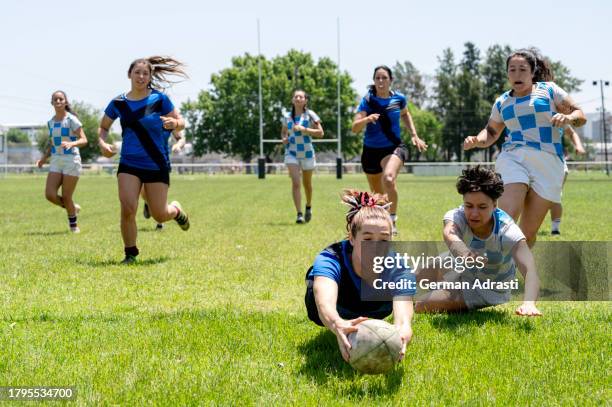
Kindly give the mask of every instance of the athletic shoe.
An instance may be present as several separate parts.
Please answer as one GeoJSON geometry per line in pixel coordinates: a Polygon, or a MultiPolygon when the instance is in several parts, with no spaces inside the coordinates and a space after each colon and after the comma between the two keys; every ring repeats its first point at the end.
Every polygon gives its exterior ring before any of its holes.
{"type": "Polygon", "coordinates": [[[312,209],[307,207],[305,211],[305,222],[307,223],[311,221],[312,217],[312,209]]]}
{"type": "Polygon", "coordinates": [[[552,230],[551,233],[551,235],[559,235],[561,234],[559,230],[552,230]]]}
{"type": "Polygon", "coordinates": [[[187,213],[183,210],[179,202],[178,201],[174,201],[169,204],[173,206],[178,209],[179,213],[175,220],[177,223],[181,228],[181,229],[185,231],[189,229],[190,225],[189,220],[187,213]]]}
{"type": "Polygon", "coordinates": [[[75,227],[70,227],[70,231],[73,233],[80,233],[80,230],[78,226],[73,226],[75,227]]]}
{"type": "Polygon", "coordinates": [[[301,224],[305,223],[304,217],[302,213],[301,212],[297,214],[296,223],[297,224],[301,224]]]}
{"type": "Polygon", "coordinates": [[[120,264],[125,265],[130,265],[136,263],[137,259],[136,256],[130,255],[126,255],[124,259],[120,264]]]}
{"type": "Polygon", "coordinates": [[[145,201],[143,211],[143,215],[145,219],[149,219],[151,216],[148,205],[145,201]]]}
{"type": "Polygon", "coordinates": [[[156,228],[157,231],[161,231],[163,229],[164,225],[161,223],[157,223],[156,228]]]}

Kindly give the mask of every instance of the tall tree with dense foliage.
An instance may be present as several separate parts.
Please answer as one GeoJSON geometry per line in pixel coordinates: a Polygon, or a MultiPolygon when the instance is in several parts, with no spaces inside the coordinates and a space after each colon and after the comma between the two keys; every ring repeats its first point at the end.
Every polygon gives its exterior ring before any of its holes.
{"type": "MultiPolygon", "coordinates": [[[[186,137],[194,143],[194,154],[199,155],[210,152],[224,153],[239,156],[245,162],[259,156],[258,58],[261,58],[262,74],[263,128],[264,139],[280,139],[282,113],[289,108],[293,89],[302,88],[310,95],[309,106],[320,115],[325,131],[325,138],[337,138],[337,67],[331,59],[324,57],[315,62],[310,54],[291,49],[287,54],[270,60],[247,54],[232,59],[232,66],[212,75],[210,89],[201,91],[196,100],[190,100],[182,106],[182,111],[189,123],[186,137]]],[[[356,95],[352,87],[352,78],[345,72],[340,75],[341,86],[342,148],[345,154],[356,154],[360,147],[360,139],[349,132],[354,107],[356,103],[356,95]]],[[[269,154],[283,148],[278,144],[265,144],[265,153],[269,154]]],[[[337,145],[330,143],[317,144],[318,150],[335,149],[337,145]]]]}

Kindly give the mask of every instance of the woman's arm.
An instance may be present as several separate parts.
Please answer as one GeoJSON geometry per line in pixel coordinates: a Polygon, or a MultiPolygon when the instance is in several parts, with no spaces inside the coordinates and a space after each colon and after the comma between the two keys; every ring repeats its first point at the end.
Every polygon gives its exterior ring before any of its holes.
{"type": "Polygon", "coordinates": [[[51,146],[49,143],[46,150],[40,159],[36,161],[36,164],[38,168],[41,168],[48,159],[51,153],[51,146]]]}
{"type": "Polygon", "coordinates": [[[567,96],[560,104],[556,106],[558,113],[553,116],[550,121],[553,126],[559,127],[563,127],[569,124],[575,127],[583,126],[587,121],[583,112],[573,100],[571,97],[567,96]]]}
{"type": "Polygon", "coordinates": [[[404,108],[400,113],[400,117],[404,123],[405,126],[411,135],[412,145],[416,147],[420,152],[427,150],[427,144],[423,140],[418,137],[416,129],[411,115],[408,109],[404,108]]]}
{"type": "Polygon", "coordinates": [[[456,224],[449,220],[445,222],[443,232],[443,237],[445,242],[451,253],[454,257],[476,257],[476,254],[472,252],[468,246],[463,241],[461,232],[456,224]]]}
{"type": "Polygon", "coordinates": [[[308,128],[298,124],[293,127],[294,132],[295,131],[300,132],[307,134],[316,138],[321,138],[324,136],[324,132],[322,126],[320,122],[314,122],[315,128],[308,128]]]}
{"type": "Polygon", "coordinates": [[[348,352],[351,347],[347,337],[349,333],[357,331],[357,324],[367,319],[363,317],[351,320],[343,320],[338,313],[336,308],[338,293],[338,286],[336,282],[329,278],[315,275],[313,288],[315,300],[319,316],[324,325],[336,335],[341,354],[345,361],[349,361],[349,354],[348,352]]]}
{"type": "Polygon", "coordinates": [[[540,316],[543,314],[536,308],[536,302],[539,292],[539,278],[537,273],[534,259],[532,253],[525,240],[520,240],[513,249],[513,258],[525,280],[525,291],[523,303],[516,311],[516,314],[524,316],[540,316]]]}
{"type": "Polygon", "coordinates": [[[580,138],[579,134],[570,126],[566,126],[564,130],[563,136],[569,138],[570,141],[574,146],[576,153],[581,154],[585,154],[585,150],[580,138]]]}
{"type": "Polygon", "coordinates": [[[185,134],[181,131],[174,130],[172,133],[173,137],[174,138],[176,142],[175,143],[172,147],[172,152],[176,153],[183,149],[185,145],[186,141],[185,134]]]}
{"type": "Polygon", "coordinates": [[[283,124],[281,131],[281,139],[283,144],[287,144],[289,143],[288,138],[288,132],[287,125],[285,124],[283,124]]]}
{"type": "Polygon", "coordinates": [[[499,137],[501,133],[505,126],[505,123],[499,123],[490,119],[485,129],[484,129],[476,136],[468,136],[464,141],[464,150],[469,150],[477,147],[481,148],[485,148],[490,146],[494,144],[499,137]]]}
{"type": "Polygon", "coordinates": [[[114,120],[110,118],[105,114],[102,119],[100,125],[98,129],[98,143],[101,153],[105,157],[110,158],[116,153],[112,145],[106,143],[106,138],[114,120]]]}
{"type": "Polygon", "coordinates": [[[87,145],[88,141],[82,127],[80,127],[74,132],[77,134],[78,138],[76,141],[72,142],[62,142],[61,145],[64,149],[68,150],[72,148],[73,147],[83,147],[87,145]]]}
{"type": "Polygon", "coordinates": [[[412,335],[411,321],[412,321],[414,311],[412,297],[406,296],[395,297],[393,301],[393,322],[400,335],[400,338],[402,342],[402,346],[400,352],[400,360],[404,359],[407,344],[410,342],[412,335]]]}
{"type": "Polygon", "coordinates": [[[176,107],[173,111],[164,116],[160,116],[161,120],[162,120],[164,129],[169,130],[173,130],[180,131],[185,128],[185,123],[183,118],[180,112],[176,107]]]}
{"type": "Polygon", "coordinates": [[[357,113],[354,117],[352,125],[352,132],[356,134],[360,133],[364,129],[368,123],[373,123],[377,121],[380,115],[381,114],[375,113],[369,115],[364,111],[362,111],[357,113]]]}

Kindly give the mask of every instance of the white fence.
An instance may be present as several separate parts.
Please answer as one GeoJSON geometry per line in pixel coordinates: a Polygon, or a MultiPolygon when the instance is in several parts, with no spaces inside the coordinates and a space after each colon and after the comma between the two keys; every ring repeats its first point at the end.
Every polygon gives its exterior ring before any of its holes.
{"type": "MultiPolygon", "coordinates": [[[[172,174],[250,174],[257,175],[257,163],[173,163],[172,168],[172,174]]],[[[481,165],[494,167],[495,162],[409,162],[404,165],[405,172],[420,176],[454,176],[460,174],[461,170],[469,166],[481,165]]],[[[31,164],[9,164],[0,169],[0,174],[28,174],[45,173],[49,170],[47,164],[41,169],[31,164]]],[[[570,171],[598,172],[606,172],[606,162],[598,161],[567,162],[570,171]]],[[[119,164],[113,163],[111,164],[83,164],[83,174],[114,174],[119,164]]],[[[287,174],[285,163],[266,163],[266,174],[287,174]]],[[[319,174],[336,174],[336,163],[317,163],[315,172],[319,174]]],[[[344,174],[362,173],[361,163],[357,162],[342,163],[344,174]]],[[[608,167],[612,170],[612,162],[608,161],[608,167]]]]}

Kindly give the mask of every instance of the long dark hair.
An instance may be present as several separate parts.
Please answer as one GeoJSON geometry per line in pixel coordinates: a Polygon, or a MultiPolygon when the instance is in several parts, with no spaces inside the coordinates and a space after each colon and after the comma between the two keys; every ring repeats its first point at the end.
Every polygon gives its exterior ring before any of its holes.
{"type": "MultiPolygon", "coordinates": [[[[303,92],[305,97],[306,102],[304,106],[304,112],[306,112],[308,107],[309,96],[307,92],[302,89],[295,89],[292,93],[292,100],[293,98],[297,92],[303,92]]],[[[295,107],[292,101],[292,107],[291,114],[292,120],[295,120],[295,107]]]]}
{"type": "Polygon", "coordinates": [[[545,82],[554,80],[554,76],[549,62],[547,58],[543,57],[538,49],[534,47],[527,48],[521,49],[515,51],[508,56],[506,62],[506,70],[508,69],[509,63],[512,58],[517,56],[525,58],[530,65],[533,76],[533,82],[545,82]]]}
{"type": "MultiPolygon", "coordinates": [[[[372,79],[375,80],[376,74],[376,72],[380,69],[385,70],[388,74],[391,82],[392,80],[393,82],[393,77],[391,69],[388,66],[384,65],[380,65],[376,67],[375,67],[372,79]]],[[[376,88],[375,84],[371,84],[373,85],[369,85],[369,92],[376,96],[376,88]]]]}
{"type": "Polygon", "coordinates": [[[178,76],[184,79],[189,77],[183,69],[185,65],[181,62],[171,57],[163,56],[152,56],[147,58],[142,58],[134,60],[130,65],[128,71],[128,76],[131,75],[132,71],[137,64],[142,63],[146,64],[151,74],[151,79],[148,85],[148,88],[159,90],[162,90],[173,85],[175,83],[181,82],[179,81],[168,80],[167,75],[178,76]]]}
{"type": "Polygon", "coordinates": [[[69,102],[66,92],[65,92],[62,90],[57,90],[52,93],[52,104],[54,103],[53,97],[56,93],[60,93],[64,96],[65,102],[65,110],[73,115],[78,117],[76,113],[73,110],[69,102]]]}

